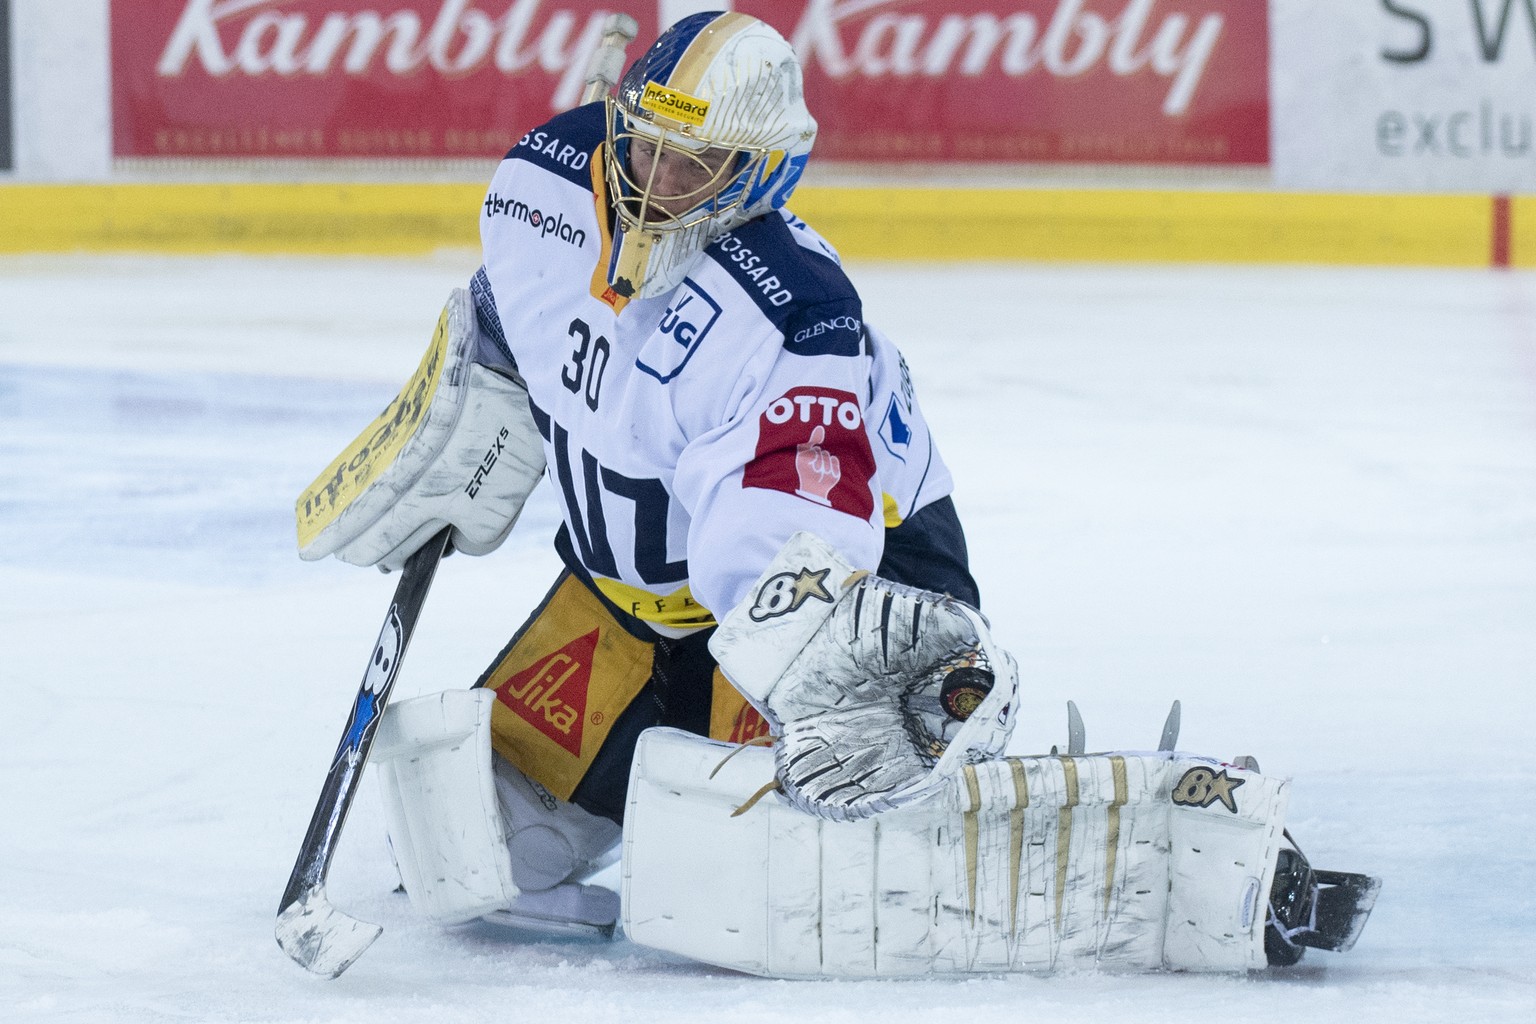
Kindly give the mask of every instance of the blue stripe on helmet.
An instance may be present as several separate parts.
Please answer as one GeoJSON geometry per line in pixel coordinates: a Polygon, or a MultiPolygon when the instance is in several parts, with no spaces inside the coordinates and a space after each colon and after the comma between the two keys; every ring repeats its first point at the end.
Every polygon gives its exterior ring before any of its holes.
{"type": "Polygon", "coordinates": [[[619,87],[619,96],[627,101],[633,92],[633,101],[626,104],[633,110],[648,80],[667,85],[682,55],[704,29],[726,12],[714,11],[694,14],[680,20],[664,32],[657,40],[629,69],[619,87]]]}

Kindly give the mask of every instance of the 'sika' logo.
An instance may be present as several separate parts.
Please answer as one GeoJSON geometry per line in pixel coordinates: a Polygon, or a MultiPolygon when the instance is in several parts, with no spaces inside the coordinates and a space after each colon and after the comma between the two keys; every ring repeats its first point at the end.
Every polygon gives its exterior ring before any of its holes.
{"type": "Polygon", "coordinates": [[[756,455],[743,472],[742,487],[778,490],[861,519],[869,519],[876,507],[871,484],[876,469],[860,406],[854,393],[824,388],[796,387],[770,403],[760,416],[756,455]]]}
{"type": "Polygon", "coordinates": [[[583,727],[593,658],[599,632],[595,629],[542,658],[496,687],[497,698],[520,717],[574,756],[580,757],[583,727]]]}
{"type": "Polygon", "coordinates": [[[727,742],[734,744],[745,744],[762,737],[770,735],[771,729],[764,717],[750,704],[744,704],[734,720],[727,742]]]}

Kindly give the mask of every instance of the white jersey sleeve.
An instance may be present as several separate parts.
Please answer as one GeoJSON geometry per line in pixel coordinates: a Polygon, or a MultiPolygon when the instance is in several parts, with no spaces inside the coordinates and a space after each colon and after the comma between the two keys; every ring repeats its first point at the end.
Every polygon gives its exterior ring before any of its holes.
{"type": "Polygon", "coordinates": [[[951,493],[954,484],[949,469],[943,460],[919,404],[908,365],[893,341],[871,325],[867,325],[872,361],[868,426],[882,488],[882,507],[885,527],[894,528],[930,503],[951,493]]]}
{"type": "Polygon", "coordinates": [[[856,565],[873,569],[881,557],[884,517],[881,482],[868,427],[872,361],[858,297],[836,263],[801,248],[776,218],[763,218],[724,237],[707,255],[707,264],[695,269],[701,286],[756,297],[758,337],[732,339],[740,369],[734,403],[684,450],[677,465],[676,491],[693,516],[688,555],[694,594],[722,615],[736,605],[792,534],[802,530],[817,533],[856,565]],[[767,266],[781,287],[768,292],[749,288],[759,266],[767,266]]]}
{"type": "MultiPolygon", "coordinates": [[[[910,371],[896,343],[866,320],[866,343],[872,362],[869,379],[866,422],[882,488],[882,508],[885,525],[893,529],[928,504],[951,493],[953,480],[940,455],[918,402],[910,371]]],[[[840,265],[840,256],[829,242],[805,222],[786,209],[780,213],[800,245],[840,265]]]]}

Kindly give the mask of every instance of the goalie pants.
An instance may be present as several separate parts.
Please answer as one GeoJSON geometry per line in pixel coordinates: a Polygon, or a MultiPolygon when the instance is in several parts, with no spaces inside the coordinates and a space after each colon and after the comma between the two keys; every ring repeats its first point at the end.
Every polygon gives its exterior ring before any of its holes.
{"type": "MultiPolygon", "coordinates": [[[[498,697],[492,711],[492,741],[495,752],[558,798],[616,822],[622,822],[631,763],[641,732],[662,725],[738,744],[768,734],[768,724],[724,678],[707,646],[713,627],[679,638],[664,637],[602,596],[581,568],[563,527],[556,543],[569,567],[475,685],[492,689],[498,697]]],[[[951,500],[944,496],[886,532],[885,553],[877,574],[897,582],[949,594],[976,606],[979,596],[969,568],[963,531],[951,500]]]]}

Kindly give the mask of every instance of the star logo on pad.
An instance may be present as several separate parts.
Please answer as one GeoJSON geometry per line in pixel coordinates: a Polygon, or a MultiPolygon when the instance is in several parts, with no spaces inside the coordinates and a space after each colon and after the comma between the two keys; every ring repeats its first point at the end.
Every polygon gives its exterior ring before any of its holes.
{"type": "Polygon", "coordinates": [[[797,609],[809,598],[832,602],[832,596],[823,584],[831,569],[816,570],[802,569],[792,583],[794,593],[791,602],[790,611],[797,609]]]}
{"type": "Polygon", "coordinates": [[[749,615],[752,620],[759,622],[795,612],[809,600],[813,599],[832,604],[835,600],[824,584],[831,570],[827,568],[816,570],[802,568],[797,572],[785,572],[777,573],[767,579],[759,589],[749,615]]]}

